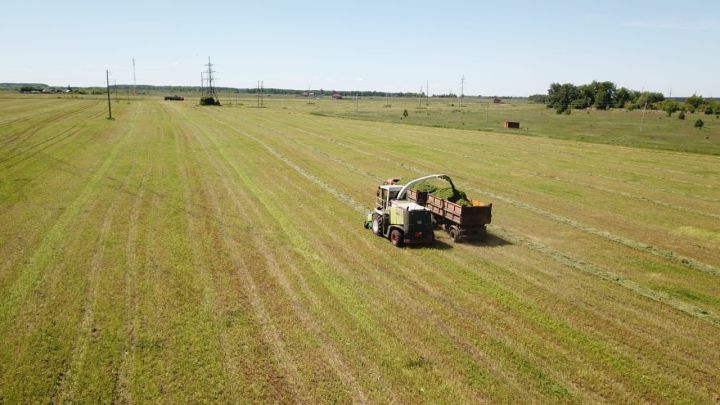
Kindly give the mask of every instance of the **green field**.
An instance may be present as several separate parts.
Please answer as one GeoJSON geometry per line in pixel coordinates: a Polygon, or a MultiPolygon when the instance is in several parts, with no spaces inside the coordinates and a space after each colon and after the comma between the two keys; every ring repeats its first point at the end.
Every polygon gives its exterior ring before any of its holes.
{"type": "Polygon", "coordinates": [[[492,100],[467,98],[461,106],[457,99],[431,99],[428,103],[414,99],[395,98],[387,102],[381,99],[362,100],[358,107],[350,100],[339,103],[324,103],[316,108],[316,114],[367,120],[437,127],[488,131],[617,145],[720,155],[720,118],[702,113],[687,113],[684,120],[678,119],[678,112],[669,117],[663,111],[643,110],[628,111],[620,108],[606,111],[592,109],[582,110],[572,110],[571,114],[559,114],[541,104],[530,103],[522,100],[506,100],[504,104],[493,104],[492,100]],[[521,129],[504,129],[504,121],[520,121],[521,129]],[[697,119],[703,120],[704,127],[700,129],[693,127],[697,119]],[[404,117],[403,110],[408,110],[408,116],[404,117]]]}
{"type": "Polygon", "coordinates": [[[694,116],[683,122],[649,114],[642,136],[632,131],[638,112],[576,113],[543,122],[544,106],[491,106],[492,125],[483,123],[482,106],[431,108],[431,119],[410,100],[393,100],[385,115],[384,100],[335,102],[269,98],[264,109],[252,108],[253,98],[215,108],[147,99],[113,103],[115,120],[107,120],[104,100],[4,96],[0,104],[0,403],[358,402],[363,403],[587,402],[716,403],[720,400],[720,168],[717,121],[712,117],[701,132],[691,127],[694,116]],[[391,176],[406,178],[444,171],[471,197],[494,203],[488,242],[455,244],[441,231],[433,247],[399,249],[362,228],[363,215],[373,204],[376,185],[391,176]],[[597,140],[608,131],[616,143],[674,149],[669,151],[555,139],[587,136],[597,140]],[[521,120],[526,136],[499,130],[496,124],[507,118],[521,120]],[[493,128],[489,131],[436,128],[413,124],[493,128]],[[603,127],[572,135],[574,125],[603,127]],[[398,120],[403,107],[411,114],[401,124],[381,122],[398,120]],[[369,121],[317,115],[311,112],[373,119],[369,121]],[[646,131],[659,134],[640,142],[646,131]],[[678,152],[701,149],[708,154],[678,152]]]}

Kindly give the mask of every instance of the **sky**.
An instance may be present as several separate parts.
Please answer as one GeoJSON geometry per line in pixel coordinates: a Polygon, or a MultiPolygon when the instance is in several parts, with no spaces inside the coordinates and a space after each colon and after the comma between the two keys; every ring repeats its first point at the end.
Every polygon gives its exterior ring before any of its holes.
{"type": "Polygon", "coordinates": [[[467,1],[211,1],[24,1],[10,1],[2,5],[0,82],[33,82],[54,85],[103,86],[106,68],[111,71],[111,83],[128,84],[133,82],[132,57],[136,60],[137,83],[157,85],[200,85],[200,72],[210,56],[215,66],[218,86],[248,88],[263,80],[265,87],[303,89],[405,91],[419,91],[428,81],[430,94],[460,93],[463,76],[465,95],[523,96],[546,92],[551,82],[583,84],[595,80],[608,80],[632,89],[662,92],[666,95],[720,97],[720,4],[717,0],[677,1],[467,1]]]}

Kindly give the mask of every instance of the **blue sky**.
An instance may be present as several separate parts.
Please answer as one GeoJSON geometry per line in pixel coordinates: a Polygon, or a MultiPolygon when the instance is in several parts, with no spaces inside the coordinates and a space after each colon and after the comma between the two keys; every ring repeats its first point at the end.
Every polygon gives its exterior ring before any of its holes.
{"type": "Polygon", "coordinates": [[[254,87],[257,80],[264,80],[265,87],[416,91],[429,80],[431,93],[460,92],[460,78],[465,75],[465,95],[525,95],[545,92],[552,81],[580,83],[606,79],[623,86],[681,96],[695,93],[720,97],[720,4],[716,1],[673,2],[667,1],[598,1],[594,2],[498,1],[443,2],[439,1],[289,1],[215,2],[153,1],[103,1],[12,1],[2,5],[0,82],[40,82],[56,85],[102,85],[105,68],[109,68],[116,83],[132,83],[131,57],[136,59],[138,84],[196,85],[207,56],[213,57],[220,86],[254,87]]]}

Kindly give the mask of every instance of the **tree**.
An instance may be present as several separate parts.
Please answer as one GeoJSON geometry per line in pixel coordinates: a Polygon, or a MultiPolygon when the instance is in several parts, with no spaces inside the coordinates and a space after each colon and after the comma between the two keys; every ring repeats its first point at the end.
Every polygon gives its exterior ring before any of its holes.
{"type": "Polygon", "coordinates": [[[666,100],[662,102],[660,102],[655,104],[654,107],[666,112],[668,117],[672,115],[672,113],[673,113],[679,110],[679,105],[676,101],[672,100],[666,100]]]}
{"type": "Polygon", "coordinates": [[[693,94],[692,96],[687,98],[685,102],[689,105],[693,107],[693,111],[698,109],[704,102],[703,98],[700,96],[695,95],[697,94],[693,94]]]}
{"type": "Polygon", "coordinates": [[[683,120],[685,119],[685,112],[683,111],[682,110],[678,116],[678,119],[683,120]]]}
{"type": "Polygon", "coordinates": [[[529,96],[528,99],[530,102],[539,103],[546,103],[548,98],[548,96],[547,95],[539,94],[536,94],[529,96]]]}
{"type": "Polygon", "coordinates": [[[595,108],[602,110],[612,107],[613,99],[616,91],[615,84],[606,80],[605,82],[593,82],[594,86],[594,104],[595,108]]]}
{"type": "Polygon", "coordinates": [[[629,102],[632,98],[632,94],[626,87],[622,87],[616,91],[614,95],[613,106],[616,108],[623,108],[627,102],[629,102]]]}
{"type": "Polygon", "coordinates": [[[577,87],[569,83],[562,84],[556,83],[552,83],[548,92],[547,105],[555,109],[558,114],[566,112],[571,104],[572,101],[577,98],[578,92],[577,87]]]}
{"type": "Polygon", "coordinates": [[[703,127],[704,126],[704,122],[700,119],[697,119],[694,124],[694,127],[699,128],[699,129],[703,127]]]}
{"type": "Polygon", "coordinates": [[[639,94],[636,102],[638,106],[643,107],[646,105],[651,106],[656,103],[664,101],[665,97],[661,93],[653,92],[644,92],[639,94]]]}

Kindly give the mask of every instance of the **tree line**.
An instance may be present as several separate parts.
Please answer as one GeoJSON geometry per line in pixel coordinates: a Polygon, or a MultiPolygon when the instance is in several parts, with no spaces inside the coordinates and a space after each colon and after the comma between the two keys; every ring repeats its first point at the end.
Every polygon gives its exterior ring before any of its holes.
{"type": "Polygon", "coordinates": [[[664,111],[669,115],[677,111],[692,112],[700,111],[709,114],[720,114],[720,102],[694,95],[685,99],[666,99],[662,93],[631,90],[624,87],[619,88],[612,82],[606,81],[600,82],[594,81],[588,84],[581,85],[552,83],[546,95],[539,94],[530,96],[529,100],[534,102],[545,103],[548,108],[554,108],[558,114],[569,113],[573,109],[580,109],[595,108],[601,110],[613,108],[623,108],[629,110],[644,108],[664,111]]]}

